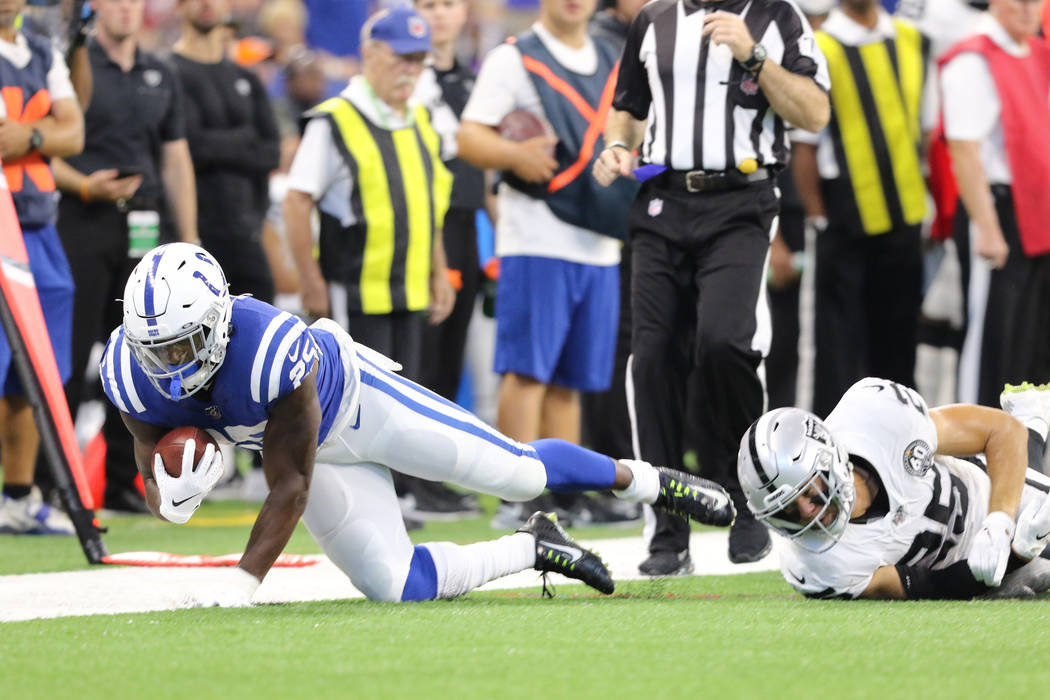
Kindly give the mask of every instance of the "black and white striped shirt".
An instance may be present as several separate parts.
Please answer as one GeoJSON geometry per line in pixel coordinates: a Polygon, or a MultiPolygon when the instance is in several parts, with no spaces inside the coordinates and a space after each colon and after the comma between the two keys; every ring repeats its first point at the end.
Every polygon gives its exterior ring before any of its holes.
{"type": "Polygon", "coordinates": [[[769,102],[744,67],[733,59],[729,46],[712,44],[702,33],[704,16],[720,10],[741,15],[752,36],[767,49],[768,59],[794,73],[811,77],[825,90],[831,89],[827,66],[804,16],[791,0],[654,0],[643,7],[631,26],[621,63],[613,106],[648,124],[641,154],[643,162],[664,165],[675,170],[722,170],[734,168],[748,158],[757,160],[760,165],[785,165],[790,153],[783,120],[770,108],[769,102]]]}

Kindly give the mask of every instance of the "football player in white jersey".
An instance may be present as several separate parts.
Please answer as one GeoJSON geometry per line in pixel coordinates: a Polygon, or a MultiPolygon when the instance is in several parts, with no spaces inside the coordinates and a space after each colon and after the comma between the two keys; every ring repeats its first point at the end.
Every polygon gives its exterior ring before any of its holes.
{"type": "Polygon", "coordinates": [[[112,333],[100,365],[104,389],[135,438],[135,452],[150,508],[160,519],[186,523],[223,471],[221,454],[210,445],[197,465],[193,464],[195,444],[187,440],[180,477],[171,477],[153,447],[166,432],[181,425],[203,428],[218,440],[261,451],[269,491],[240,562],[222,588],[191,593],[198,605],[245,605],[289,539],[300,517],[331,560],[372,600],[400,601],[455,597],[500,576],[530,568],[561,573],[609,594],[614,583],[598,557],[580,548],[547,514],[536,513],[515,535],[464,546],[441,542],[413,546],[406,533],[391,480],[391,470],[525,502],[546,489],[565,492],[611,489],[624,499],[649,503],[712,525],[728,526],[736,515],[727,494],[716,483],[639,461],[612,459],[559,440],[520,444],[502,435],[468,412],[394,373],[396,363],[356,343],[336,324],[324,318],[309,327],[294,316],[249,297],[230,297],[222,269],[207,251],[183,242],[154,248],[135,268],[125,288],[123,324],[112,333]]]}
{"type": "Polygon", "coordinates": [[[1028,465],[1041,465],[1050,413],[1050,385],[1007,387],[1001,398],[1004,410],[972,405],[952,405],[929,409],[917,392],[888,380],[867,378],[852,385],[826,420],[796,408],[777,409],[760,417],[744,435],[738,456],[738,474],[752,513],[788,541],[781,555],[781,571],[788,583],[809,598],[972,598],[1001,585],[1005,574],[1016,571],[1015,580],[1028,575],[1029,594],[1050,584],[1041,565],[1026,566],[1050,545],[1050,479],[1028,465]]]}

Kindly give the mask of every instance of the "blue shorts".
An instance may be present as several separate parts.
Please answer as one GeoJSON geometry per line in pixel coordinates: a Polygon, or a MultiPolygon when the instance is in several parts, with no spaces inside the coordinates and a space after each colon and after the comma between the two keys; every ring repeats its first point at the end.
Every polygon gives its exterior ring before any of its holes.
{"type": "MultiPolygon", "coordinates": [[[[69,266],[58,234],[53,224],[36,229],[25,229],[23,234],[30,270],[33,276],[60,376],[63,383],[71,376],[72,328],[74,297],[74,284],[69,266]]],[[[0,396],[24,395],[25,391],[15,366],[6,334],[0,333],[0,396]]]]}
{"type": "Polygon", "coordinates": [[[497,334],[494,363],[496,373],[510,372],[531,377],[541,382],[589,392],[603,391],[610,387],[619,311],[619,266],[595,266],[533,256],[509,256],[501,259],[496,306],[497,334]]]}

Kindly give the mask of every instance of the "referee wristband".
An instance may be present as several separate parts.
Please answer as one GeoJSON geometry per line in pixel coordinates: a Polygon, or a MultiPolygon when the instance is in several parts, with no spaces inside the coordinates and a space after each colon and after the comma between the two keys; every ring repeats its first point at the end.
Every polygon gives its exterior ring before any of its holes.
{"type": "Polygon", "coordinates": [[[626,142],[620,141],[613,141],[613,142],[606,144],[606,150],[619,147],[624,149],[629,152],[632,150],[626,142]]]}

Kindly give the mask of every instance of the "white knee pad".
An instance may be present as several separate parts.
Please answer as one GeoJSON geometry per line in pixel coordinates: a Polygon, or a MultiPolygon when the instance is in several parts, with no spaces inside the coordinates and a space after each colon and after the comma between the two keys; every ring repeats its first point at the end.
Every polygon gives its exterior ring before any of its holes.
{"type": "Polygon", "coordinates": [[[399,561],[390,550],[378,528],[370,522],[356,521],[353,526],[334,533],[327,543],[321,544],[329,558],[346,573],[355,587],[371,600],[389,602],[400,602],[411,560],[399,561]]]}
{"type": "Polygon", "coordinates": [[[326,554],[349,578],[355,587],[371,600],[384,601],[399,601],[409,569],[411,550],[408,557],[402,556],[391,547],[389,540],[376,523],[361,514],[355,514],[353,496],[334,468],[327,465],[317,464],[315,468],[307,507],[303,516],[304,524],[326,554]]]}

